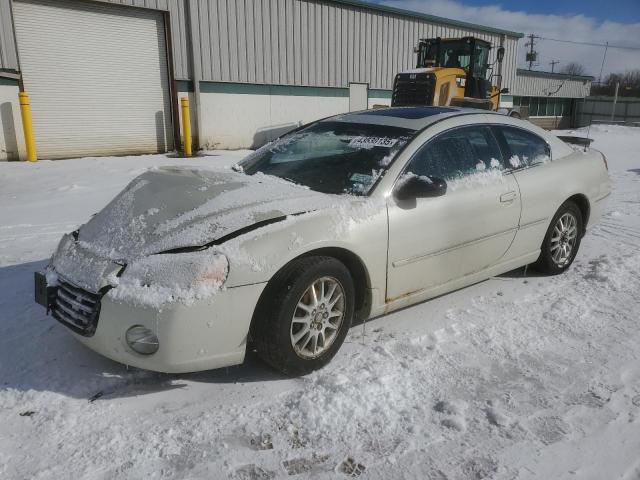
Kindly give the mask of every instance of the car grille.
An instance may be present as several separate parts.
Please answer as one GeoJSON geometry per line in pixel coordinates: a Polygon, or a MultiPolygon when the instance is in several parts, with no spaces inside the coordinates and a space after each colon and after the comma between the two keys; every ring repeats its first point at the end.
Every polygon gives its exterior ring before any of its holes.
{"type": "Polygon", "coordinates": [[[56,290],[55,299],[51,307],[53,317],[78,334],[88,337],[92,336],[95,332],[99,316],[101,295],[89,292],[70,283],[61,279],[56,290]]]}
{"type": "Polygon", "coordinates": [[[396,75],[394,83],[391,106],[429,105],[433,104],[435,85],[435,74],[424,72],[422,73],[401,73],[396,75]]]}

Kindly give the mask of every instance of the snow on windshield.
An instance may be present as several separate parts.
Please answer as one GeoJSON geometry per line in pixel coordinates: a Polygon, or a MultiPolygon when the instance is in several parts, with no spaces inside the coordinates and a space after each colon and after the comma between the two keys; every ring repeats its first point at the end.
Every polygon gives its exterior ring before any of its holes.
{"type": "Polygon", "coordinates": [[[323,121],[283,137],[259,149],[241,163],[242,170],[250,175],[260,172],[286,179],[298,184],[304,185],[315,191],[326,193],[341,194],[367,195],[404,145],[408,142],[415,132],[408,129],[378,125],[328,121],[323,121]]]}

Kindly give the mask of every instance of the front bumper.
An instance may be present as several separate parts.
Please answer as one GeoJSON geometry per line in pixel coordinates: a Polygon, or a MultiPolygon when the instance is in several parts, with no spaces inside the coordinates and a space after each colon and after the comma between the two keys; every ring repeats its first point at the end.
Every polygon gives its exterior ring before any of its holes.
{"type": "Polygon", "coordinates": [[[182,304],[170,304],[160,310],[134,306],[113,301],[107,295],[103,297],[96,332],[89,338],[72,332],[78,340],[93,350],[115,361],[140,368],[161,372],[174,373],[201,371],[239,364],[244,361],[248,333],[252,316],[260,295],[266,283],[224,289],[211,298],[187,306],[182,304]],[[159,349],[155,354],[146,356],[136,353],[126,344],[125,332],[134,325],[141,325],[155,332],[159,341],[159,349]]]}
{"type": "Polygon", "coordinates": [[[244,361],[248,331],[255,307],[266,283],[223,289],[209,299],[197,301],[189,306],[180,303],[168,304],[159,309],[136,306],[112,300],[108,294],[102,296],[95,332],[90,336],[83,335],[61,321],[80,342],[96,352],[117,362],[148,370],[169,373],[180,373],[206,370],[239,364],[244,361]],[[126,331],[134,325],[141,325],[153,331],[159,339],[159,350],[151,355],[143,355],[131,350],[126,341],[126,331]]]}

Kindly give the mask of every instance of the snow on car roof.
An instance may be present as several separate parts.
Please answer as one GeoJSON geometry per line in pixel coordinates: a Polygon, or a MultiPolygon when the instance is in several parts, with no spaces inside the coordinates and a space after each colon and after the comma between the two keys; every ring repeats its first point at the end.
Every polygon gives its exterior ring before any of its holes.
{"type": "Polygon", "coordinates": [[[384,125],[407,128],[415,130],[420,130],[444,118],[470,114],[489,114],[494,112],[469,108],[449,107],[417,106],[413,107],[392,107],[361,111],[341,114],[324,120],[384,125]]]}

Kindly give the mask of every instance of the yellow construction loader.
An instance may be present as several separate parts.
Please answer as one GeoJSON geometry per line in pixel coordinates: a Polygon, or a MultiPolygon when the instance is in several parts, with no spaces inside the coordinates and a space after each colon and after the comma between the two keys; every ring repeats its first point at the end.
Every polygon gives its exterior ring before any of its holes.
{"type": "Polygon", "coordinates": [[[489,66],[489,53],[492,47],[489,42],[473,37],[466,37],[455,39],[443,39],[439,38],[421,39],[415,50],[417,57],[417,68],[399,73],[395,76],[391,105],[396,106],[421,105],[440,106],[464,106],[492,110],[498,110],[500,94],[509,92],[506,88],[500,89],[502,59],[504,55],[504,47],[498,47],[495,61],[489,66]],[[492,79],[497,79],[498,85],[492,85],[492,79]],[[491,69],[491,75],[487,79],[487,74],[491,69]]]}

